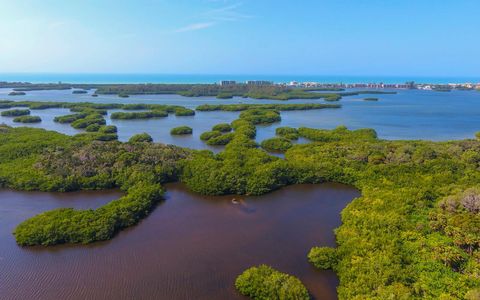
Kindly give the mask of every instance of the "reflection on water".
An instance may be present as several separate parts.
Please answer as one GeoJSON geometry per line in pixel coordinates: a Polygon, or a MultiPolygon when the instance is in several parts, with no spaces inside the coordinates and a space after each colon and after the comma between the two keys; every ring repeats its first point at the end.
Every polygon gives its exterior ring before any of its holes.
{"type": "Polygon", "coordinates": [[[121,232],[112,240],[91,245],[21,248],[16,245],[11,232],[19,222],[42,211],[58,207],[92,208],[97,207],[119,196],[119,192],[85,192],[65,194],[51,193],[35,193],[0,190],[0,291],[2,299],[230,299],[244,299],[235,292],[233,284],[237,275],[250,266],[264,263],[299,277],[316,299],[336,299],[336,287],[338,280],[333,272],[315,270],[308,262],[306,256],[310,248],[315,245],[335,245],[333,230],[340,225],[340,212],[358,193],[355,189],[338,184],[304,185],[291,186],[260,197],[243,197],[235,196],[215,197],[199,196],[187,191],[182,184],[168,184],[166,200],[138,225],[121,232]]]}

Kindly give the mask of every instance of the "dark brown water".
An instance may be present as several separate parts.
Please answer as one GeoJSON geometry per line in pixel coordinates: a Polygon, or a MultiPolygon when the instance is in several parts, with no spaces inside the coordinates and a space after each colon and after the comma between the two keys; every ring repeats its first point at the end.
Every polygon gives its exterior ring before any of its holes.
{"type": "Polygon", "coordinates": [[[306,256],[310,248],[315,245],[334,245],[333,229],[340,225],[340,211],[359,193],[355,189],[343,185],[333,184],[291,186],[261,197],[235,197],[241,204],[232,204],[232,197],[205,197],[190,193],[180,184],[169,184],[167,200],[156,208],[150,216],[136,226],[122,232],[110,241],[87,245],[23,248],[17,246],[11,232],[19,222],[42,211],[58,207],[92,208],[97,207],[119,196],[117,191],[61,194],[51,193],[31,193],[0,190],[0,299],[243,299],[235,291],[233,284],[237,275],[250,266],[265,263],[285,272],[298,276],[316,299],[336,299],[335,289],[338,282],[334,272],[315,270],[308,262],[306,256]]]}

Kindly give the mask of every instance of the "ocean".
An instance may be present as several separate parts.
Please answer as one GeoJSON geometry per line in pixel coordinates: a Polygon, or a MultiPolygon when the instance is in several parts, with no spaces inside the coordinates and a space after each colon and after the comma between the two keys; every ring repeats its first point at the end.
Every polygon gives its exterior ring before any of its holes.
{"type": "Polygon", "coordinates": [[[408,81],[414,81],[418,83],[431,83],[435,84],[458,83],[476,83],[480,82],[480,76],[474,77],[456,77],[414,76],[357,76],[335,75],[280,75],[216,74],[148,74],[134,73],[130,74],[122,73],[46,73],[0,73],[0,81],[17,82],[46,83],[55,83],[59,82],[68,83],[88,83],[97,84],[120,83],[214,83],[223,80],[234,80],[239,82],[243,82],[249,80],[266,80],[279,83],[295,81],[302,82],[345,83],[404,83],[408,81]]]}

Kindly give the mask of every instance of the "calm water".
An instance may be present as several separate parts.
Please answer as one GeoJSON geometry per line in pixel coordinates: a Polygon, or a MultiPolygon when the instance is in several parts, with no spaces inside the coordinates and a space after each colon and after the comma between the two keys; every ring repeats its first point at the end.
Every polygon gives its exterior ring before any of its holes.
{"type": "MultiPolygon", "coordinates": [[[[318,110],[282,112],[282,122],[259,127],[257,141],[274,136],[275,128],[282,126],[324,128],[333,128],[339,125],[345,125],[352,129],[369,127],[377,130],[379,137],[387,139],[418,139],[441,140],[473,138],[475,132],[480,131],[480,92],[470,91],[439,92],[416,90],[398,90],[398,94],[382,95],[374,95],[380,99],[378,102],[362,101],[367,95],[345,97],[339,102],[343,108],[318,110]]],[[[107,118],[107,123],[116,125],[119,129],[119,138],[124,141],[134,134],[144,132],[150,133],[156,142],[169,143],[197,149],[213,149],[206,146],[199,138],[201,133],[208,130],[215,124],[222,122],[230,122],[238,117],[239,112],[198,112],[194,117],[176,117],[172,115],[167,118],[144,120],[121,120],[113,121],[107,118]],[[193,136],[174,137],[170,135],[170,129],[182,125],[191,126],[194,130],[193,136]]],[[[60,91],[38,91],[28,92],[26,96],[7,96],[11,89],[0,89],[0,99],[47,101],[91,102],[108,103],[148,103],[180,105],[192,108],[202,104],[265,103],[323,103],[323,100],[295,100],[287,101],[261,100],[237,98],[222,100],[209,97],[192,98],[175,95],[144,95],[121,98],[114,95],[107,95],[94,98],[87,94],[72,94],[70,90],[60,91]]],[[[31,125],[70,134],[79,133],[68,125],[57,124],[52,121],[55,116],[70,113],[66,109],[52,109],[48,110],[34,111],[33,114],[41,116],[44,121],[40,124],[31,125]]],[[[0,121],[14,126],[23,126],[12,122],[12,118],[0,117],[0,121]]]]}
{"type": "Polygon", "coordinates": [[[335,288],[338,282],[333,272],[316,270],[307,261],[306,254],[313,245],[335,246],[333,229],[340,225],[340,212],[359,192],[353,188],[338,184],[304,185],[291,186],[261,197],[236,197],[243,203],[235,205],[231,201],[232,197],[209,197],[196,195],[189,192],[180,184],[169,184],[167,188],[167,200],[158,206],[149,216],[136,226],[121,232],[112,240],[91,245],[23,248],[17,246],[11,233],[15,226],[23,220],[46,210],[58,207],[95,208],[120,196],[117,191],[66,193],[37,193],[0,190],[0,299],[226,299],[244,299],[235,292],[233,284],[237,275],[250,266],[265,263],[285,272],[298,276],[316,299],[336,299],[335,288]]]}

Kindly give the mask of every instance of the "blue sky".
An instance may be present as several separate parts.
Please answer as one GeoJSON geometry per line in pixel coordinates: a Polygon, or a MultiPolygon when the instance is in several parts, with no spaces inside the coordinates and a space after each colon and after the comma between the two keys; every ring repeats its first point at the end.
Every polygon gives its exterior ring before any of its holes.
{"type": "Polygon", "coordinates": [[[353,0],[308,0],[298,1],[242,0],[190,0],[161,1],[63,0],[0,0],[0,72],[90,72],[113,73],[181,73],[232,74],[304,74],[333,75],[397,75],[480,76],[480,40],[477,32],[480,27],[480,8],[477,1],[460,0],[448,1],[405,0],[401,1],[353,0]]]}

